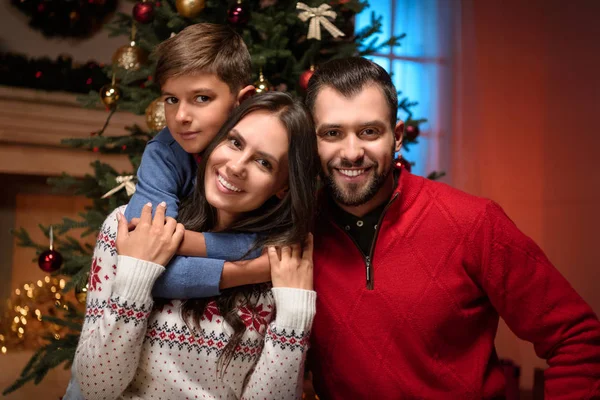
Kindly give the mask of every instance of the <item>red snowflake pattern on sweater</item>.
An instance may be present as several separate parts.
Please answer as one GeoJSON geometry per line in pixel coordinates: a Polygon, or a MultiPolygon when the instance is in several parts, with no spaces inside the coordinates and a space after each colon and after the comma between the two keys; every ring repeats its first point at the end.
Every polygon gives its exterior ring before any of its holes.
{"type": "Polygon", "coordinates": [[[255,307],[247,306],[243,306],[239,308],[239,313],[240,317],[250,331],[255,330],[256,332],[263,333],[266,329],[268,321],[268,317],[270,316],[271,312],[267,310],[263,310],[263,304],[260,304],[255,307]]]}
{"type": "MultiPolygon", "coordinates": [[[[92,265],[90,269],[89,275],[88,290],[89,291],[101,290],[101,280],[99,274],[102,269],[95,256],[92,261],[92,265]]],[[[101,264],[101,259],[100,262],[101,264]]]]}

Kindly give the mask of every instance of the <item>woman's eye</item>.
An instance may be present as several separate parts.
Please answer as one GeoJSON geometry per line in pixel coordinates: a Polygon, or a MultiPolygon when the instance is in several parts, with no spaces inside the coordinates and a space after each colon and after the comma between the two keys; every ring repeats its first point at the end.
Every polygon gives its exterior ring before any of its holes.
{"type": "Polygon", "coordinates": [[[171,97],[166,97],[164,101],[166,101],[164,102],[171,105],[176,104],[177,104],[178,100],[176,97],[170,96],[171,97]]]}
{"type": "Polygon", "coordinates": [[[271,163],[268,161],[264,159],[258,159],[257,162],[263,167],[267,169],[271,169],[272,167],[271,163]]]}
{"type": "Polygon", "coordinates": [[[211,99],[208,96],[200,95],[196,97],[195,101],[201,103],[207,102],[211,99]]]}
{"type": "Polygon", "coordinates": [[[229,140],[230,144],[237,148],[239,148],[241,147],[241,143],[237,139],[233,138],[229,138],[229,140]]]}
{"type": "Polygon", "coordinates": [[[339,132],[338,131],[330,130],[332,131],[327,131],[323,133],[323,136],[328,137],[335,137],[339,136],[339,132]]]}

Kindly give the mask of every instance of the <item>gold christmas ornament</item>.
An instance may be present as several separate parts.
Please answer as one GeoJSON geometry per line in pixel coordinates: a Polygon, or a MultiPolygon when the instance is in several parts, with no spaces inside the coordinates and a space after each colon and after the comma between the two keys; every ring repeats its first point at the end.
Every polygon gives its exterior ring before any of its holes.
{"type": "Polygon", "coordinates": [[[166,125],[166,120],[165,116],[164,103],[160,98],[157,98],[146,108],[145,113],[147,125],[150,130],[155,131],[159,131],[163,129],[166,125]]]}
{"type": "Polygon", "coordinates": [[[176,9],[180,15],[186,18],[194,18],[198,16],[202,12],[205,7],[205,0],[176,0],[176,9]]]}
{"type": "Polygon", "coordinates": [[[78,289],[76,287],[75,292],[75,296],[78,302],[82,304],[84,304],[86,303],[87,293],[87,289],[88,285],[86,284],[87,285],[82,288],[78,289]]]}
{"type": "Polygon", "coordinates": [[[115,83],[111,83],[104,86],[100,89],[100,97],[103,103],[108,107],[115,107],[117,102],[119,101],[122,95],[121,90],[117,87],[115,83]]]}
{"type": "Polygon", "coordinates": [[[128,45],[124,45],[117,49],[112,58],[113,64],[117,66],[126,70],[133,70],[131,71],[139,70],[143,64],[147,63],[147,55],[145,51],[139,47],[135,45],[134,40],[128,45]]]}
{"type": "Polygon", "coordinates": [[[259,75],[259,79],[253,83],[255,90],[256,93],[263,93],[272,90],[272,87],[269,81],[265,78],[261,68],[259,75]]]}

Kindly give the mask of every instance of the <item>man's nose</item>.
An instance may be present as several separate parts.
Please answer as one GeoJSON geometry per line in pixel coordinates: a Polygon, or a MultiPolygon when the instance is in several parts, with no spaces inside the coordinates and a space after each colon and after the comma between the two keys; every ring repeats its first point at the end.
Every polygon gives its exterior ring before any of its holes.
{"type": "Polygon", "coordinates": [[[361,140],[354,135],[349,135],[347,139],[343,143],[343,148],[341,152],[341,156],[346,159],[352,162],[358,161],[364,157],[365,153],[363,144],[361,140]]]}

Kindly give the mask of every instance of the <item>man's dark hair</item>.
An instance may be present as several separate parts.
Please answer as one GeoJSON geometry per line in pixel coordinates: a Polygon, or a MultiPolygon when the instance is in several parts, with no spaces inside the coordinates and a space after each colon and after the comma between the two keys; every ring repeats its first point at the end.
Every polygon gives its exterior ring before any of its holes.
{"type": "Polygon", "coordinates": [[[397,92],[388,73],[380,66],[373,62],[361,57],[347,57],[349,58],[335,59],[327,62],[323,64],[315,71],[308,84],[305,103],[314,116],[314,108],[316,99],[320,91],[325,87],[331,87],[344,96],[350,98],[358,94],[366,85],[373,84],[378,86],[382,91],[389,106],[391,127],[394,128],[396,124],[398,103],[397,92]]]}

